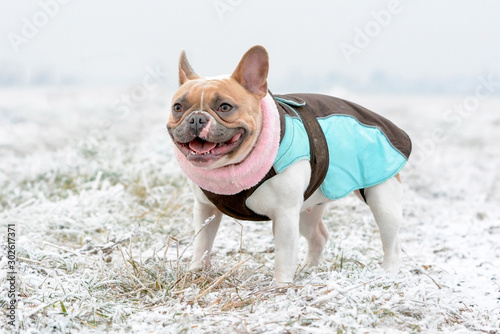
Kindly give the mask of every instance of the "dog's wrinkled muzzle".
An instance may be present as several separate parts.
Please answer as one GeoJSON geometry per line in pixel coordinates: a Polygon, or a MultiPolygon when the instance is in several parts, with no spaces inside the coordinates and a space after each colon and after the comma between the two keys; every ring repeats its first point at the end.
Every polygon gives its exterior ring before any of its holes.
{"type": "Polygon", "coordinates": [[[239,127],[235,128],[227,128],[216,121],[209,113],[203,112],[194,112],[185,119],[175,128],[167,128],[170,134],[178,148],[192,164],[198,167],[208,167],[224,155],[232,154],[240,145],[245,139],[247,131],[243,128],[239,127]]]}

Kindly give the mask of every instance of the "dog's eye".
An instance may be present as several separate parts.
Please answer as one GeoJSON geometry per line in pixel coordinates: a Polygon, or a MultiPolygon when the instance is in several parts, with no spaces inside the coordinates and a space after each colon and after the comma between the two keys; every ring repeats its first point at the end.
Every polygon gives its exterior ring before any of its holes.
{"type": "Polygon", "coordinates": [[[217,111],[222,112],[228,112],[234,108],[230,105],[226,103],[222,103],[224,104],[221,104],[217,110],[217,111]]]}
{"type": "Polygon", "coordinates": [[[174,104],[172,108],[174,110],[172,111],[178,112],[182,112],[183,110],[183,106],[182,108],[181,104],[177,103],[175,104],[174,104]]]}

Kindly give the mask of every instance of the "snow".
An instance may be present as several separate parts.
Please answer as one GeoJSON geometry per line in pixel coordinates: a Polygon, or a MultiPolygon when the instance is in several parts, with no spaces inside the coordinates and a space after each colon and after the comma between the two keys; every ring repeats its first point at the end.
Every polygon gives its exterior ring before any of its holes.
{"type": "MultiPolygon", "coordinates": [[[[404,208],[405,221],[400,233],[404,253],[401,271],[392,277],[381,270],[382,250],[376,225],[367,207],[353,196],[332,203],[324,218],[331,236],[319,267],[298,272],[295,286],[280,290],[270,285],[273,268],[273,241],[270,223],[239,222],[225,217],[215,242],[212,271],[191,273],[187,271],[192,246],[193,232],[190,221],[192,200],[188,186],[173,157],[171,142],[165,129],[170,93],[162,89],[148,92],[147,99],[132,106],[130,113],[122,114],[114,110],[115,102],[128,90],[114,88],[94,90],[70,88],[4,89],[0,90],[0,215],[2,234],[0,269],[0,304],[8,303],[5,254],[7,223],[16,223],[18,265],[18,321],[21,333],[99,333],[105,331],[117,333],[174,333],[178,332],[217,333],[253,332],[257,333],[398,332],[500,332],[500,118],[498,98],[487,98],[470,114],[454,112],[454,106],[465,102],[466,96],[360,96],[346,92],[344,96],[389,118],[409,133],[414,143],[414,155],[402,174],[405,187],[404,208]],[[445,139],[435,135],[436,131],[447,134],[445,139]]],[[[300,241],[301,256],[305,256],[305,240],[300,241]]],[[[1,322],[7,321],[3,312],[1,322]]]]}

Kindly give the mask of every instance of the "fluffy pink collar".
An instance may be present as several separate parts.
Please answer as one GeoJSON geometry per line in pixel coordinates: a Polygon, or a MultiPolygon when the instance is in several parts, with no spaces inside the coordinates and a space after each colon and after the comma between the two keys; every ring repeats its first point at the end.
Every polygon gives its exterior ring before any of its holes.
{"type": "Polygon", "coordinates": [[[211,170],[203,169],[194,167],[179,150],[175,147],[175,153],[181,168],[189,179],[204,189],[217,194],[228,195],[233,195],[250,188],[254,186],[263,179],[272,166],[278,151],[280,139],[280,121],[275,101],[268,93],[261,101],[262,119],[262,129],[254,148],[249,154],[245,160],[240,163],[211,170]]]}

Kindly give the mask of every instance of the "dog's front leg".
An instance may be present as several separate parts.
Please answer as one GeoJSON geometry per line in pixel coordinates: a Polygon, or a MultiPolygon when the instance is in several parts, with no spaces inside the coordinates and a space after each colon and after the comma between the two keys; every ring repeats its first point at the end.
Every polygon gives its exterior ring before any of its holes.
{"type": "Polygon", "coordinates": [[[218,230],[222,216],[222,213],[212,205],[199,189],[193,189],[195,194],[195,201],[193,211],[193,220],[195,231],[194,247],[192,261],[190,267],[191,270],[198,269],[204,269],[209,268],[211,264],[210,259],[210,254],[213,244],[214,239],[218,230]]]}
{"type": "Polygon", "coordinates": [[[282,212],[278,212],[273,220],[273,232],[275,240],[275,266],[274,279],[277,284],[281,286],[289,284],[293,282],[294,276],[298,261],[299,222],[300,207],[295,210],[289,210],[282,212]]]}
{"type": "Polygon", "coordinates": [[[260,186],[247,200],[246,205],[255,212],[266,216],[272,219],[273,223],[273,232],[275,240],[275,267],[274,280],[277,284],[282,286],[293,282],[294,275],[297,268],[300,211],[304,202],[304,193],[309,183],[311,170],[309,161],[305,160],[301,160],[292,165],[260,186]]]}

